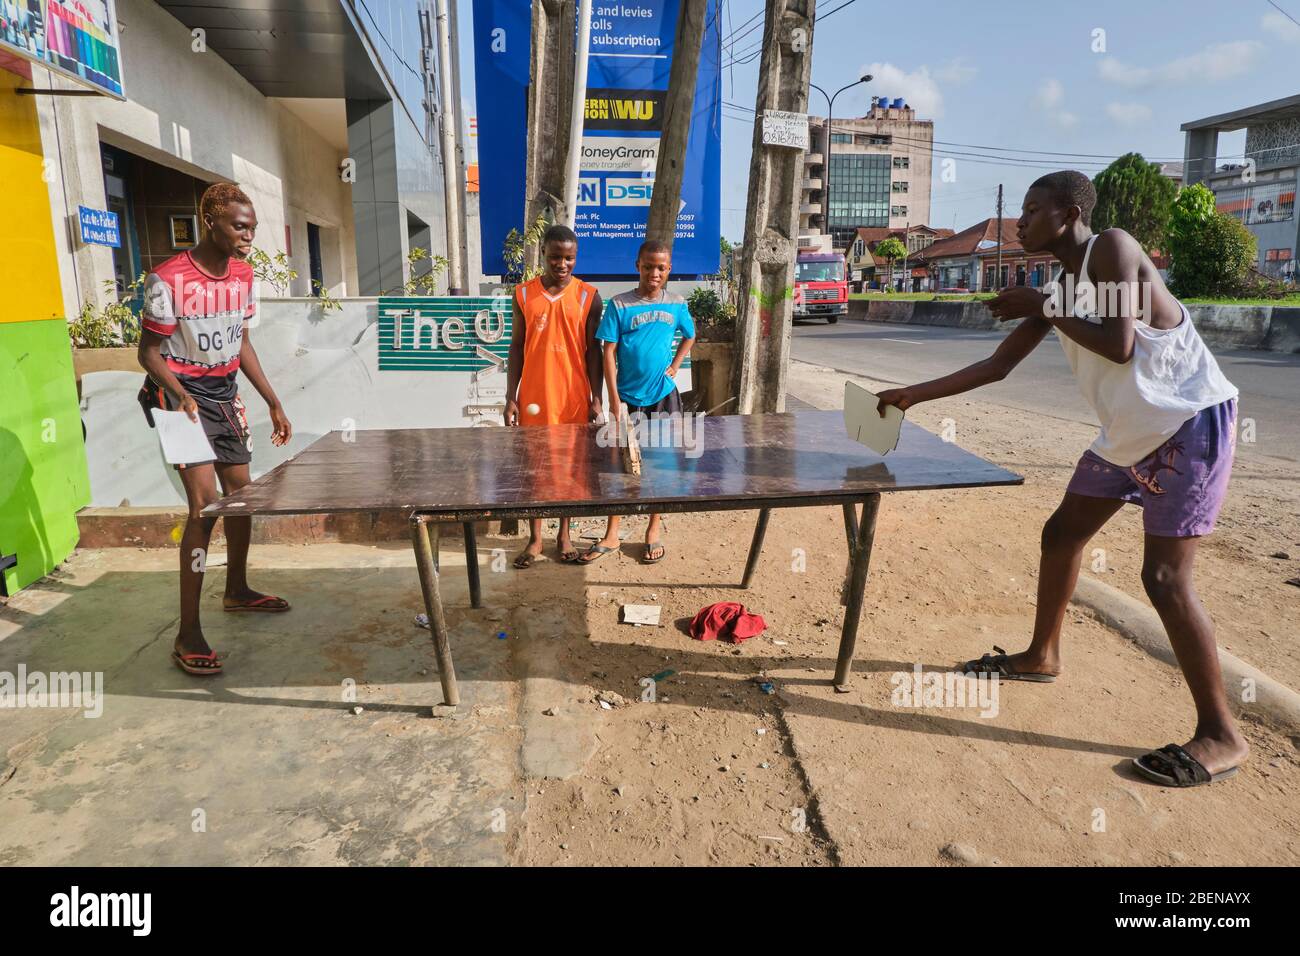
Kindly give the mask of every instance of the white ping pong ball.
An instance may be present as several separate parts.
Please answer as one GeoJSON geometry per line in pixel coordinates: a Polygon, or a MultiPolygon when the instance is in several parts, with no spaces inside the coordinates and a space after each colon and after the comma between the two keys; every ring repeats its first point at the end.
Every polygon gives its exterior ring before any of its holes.
{"type": "Polygon", "coordinates": [[[540,408],[538,404],[534,403],[531,403],[526,406],[526,412],[531,415],[538,415],[540,412],[540,408]]]}

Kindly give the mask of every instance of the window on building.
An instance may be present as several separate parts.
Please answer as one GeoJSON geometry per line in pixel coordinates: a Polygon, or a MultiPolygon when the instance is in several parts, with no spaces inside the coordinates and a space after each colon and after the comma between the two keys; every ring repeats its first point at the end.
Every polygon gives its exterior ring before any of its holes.
{"type": "Polygon", "coordinates": [[[831,133],[831,144],[851,144],[854,142],[854,138],[853,134],[845,133],[831,133]]]}
{"type": "Polygon", "coordinates": [[[853,258],[861,258],[864,251],[864,245],[863,241],[860,237],[853,245],[853,258]]]}
{"type": "Polygon", "coordinates": [[[886,136],[864,135],[859,133],[860,141],[865,141],[864,144],[874,146],[886,146],[890,145],[892,141],[892,137],[886,136]]]}
{"type": "Polygon", "coordinates": [[[891,185],[892,191],[896,193],[907,193],[909,185],[907,181],[894,181],[891,185]]]}
{"type": "Polygon", "coordinates": [[[986,268],[985,279],[985,289],[994,289],[994,267],[990,266],[986,268]]]}
{"type": "Polygon", "coordinates": [[[910,165],[910,157],[904,156],[895,156],[893,159],[893,167],[899,169],[908,169],[910,165]]]}
{"type": "Polygon", "coordinates": [[[845,248],[855,240],[857,227],[879,227],[889,225],[891,162],[887,155],[857,155],[833,154],[831,158],[831,171],[827,203],[827,226],[837,245],[845,248]]]}
{"type": "Polygon", "coordinates": [[[893,217],[903,217],[908,215],[908,207],[904,205],[890,206],[890,215],[893,217]]]}
{"type": "Polygon", "coordinates": [[[1007,287],[1009,274],[1009,266],[1003,265],[1000,272],[1000,287],[1003,288],[1007,287]]]}

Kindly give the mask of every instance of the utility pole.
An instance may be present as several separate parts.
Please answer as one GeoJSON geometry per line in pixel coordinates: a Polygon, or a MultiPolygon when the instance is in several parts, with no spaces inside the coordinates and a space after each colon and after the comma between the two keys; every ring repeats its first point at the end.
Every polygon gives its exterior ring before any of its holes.
{"type": "Polygon", "coordinates": [[[665,242],[671,250],[675,237],[677,220],[680,212],[680,197],[696,88],[698,69],[705,26],[708,0],[681,0],[676,29],[667,97],[656,163],[654,184],[648,214],[645,238],[665,242]]]}
{"type": "Polygon", "coordinates": [[[444,178],[447,258],[447,274],[450,295],[465,295],[462,250],[460,240],[460,224],[463,213],[462,203],[465,189],[463,176],[458,176],[461,166],[457,163],[455,125],[459,120],[459,104],[455,101],[452,69],[448,11],[449,0],[437,0],[436,23],[435,27],[437,48],[440,109],[440,129],[441,149],[444,178]]]}
{"type": "Polygon", "coordinates": [[[1001,289],[1002,236],[1003,196],[1003,184],[1000,183],[998,187],[997,210],[997,251],[994,284],[995,288],[1001,289]]]}
{"type": "Polygon", "coordinates": [[[910,250],[908,244],[910,232],[910,221],[905,221],[905,231],[903,243],[905,251],[903,259],[903,268],[902,273],[904,286],[901,291],[905,292],[911,292],[910,285],[910,276],[908,270],[908,254],[910,250]]]}
{"type": "Polygon", "coordinates": [[[574,82],[570,117],[569,140],[562,221],[571,228],[575,225],[581,157],[581,144],[585,115],[591,20],[591,0],[579,0],[578,21],[578,32],[574,82]]]}
{"type": "MultiPolygon", "coordinates": [[[[540,216],[559,217],[563,207],[569,138],[564,134],[570,127],[574,70],[575,3],[558,0],[534,0],[531,9],[530,69],[525,180],[525,221],[519,226],[524,233],[540,216]]],[[[524,269],[537,268],[540,263],[540,249],[534,244],[525,249],[524,269]]],[[[490,103],[480,107],[490,110],[490,103]]]]}
{"type": "Polygon", "coordinates": [[[742,265],[738,279],[740,293],[733,364],[733,390],[738,400],[735,410],[742,414],[783,411],[792,317],[792,288],[797,250],[797,208],[804,153],[788,147],[763,145],[763,116],[768,108],[806,114],[813,45],[816,0],[769,0],[766,6],[754,125],[742,265]]]}
{"type": "Polygon", "coordinates": [[[455,52],[451,63],[453,82],[452,93],[457,109],[454,126],[457,182],[467,197],[460,202],[458,226],[458,237],[462,272],[457,285],[466,290],[467,295],[470,291],[470,264],[467,221],[468,215],[468,199],[465,139],[465,121],[460,108],[464,102],[461,93],[461,72],[460,68],[457,0],[449,0],[449,23],[450,47],[455,52]]]}

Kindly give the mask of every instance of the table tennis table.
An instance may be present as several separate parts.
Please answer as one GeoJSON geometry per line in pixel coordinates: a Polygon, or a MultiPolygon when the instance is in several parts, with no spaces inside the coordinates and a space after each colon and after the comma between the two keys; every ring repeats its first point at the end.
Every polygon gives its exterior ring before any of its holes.
{"type": "Polygon", "coordinates": [[[689,423],[679,419],[641,444],[641,475],[625,474],[620,448],[599,425],[375,430],[328,434],[260,478],[204,510],[204,515],[275,515],[399,511],[408,515],[418,573],[433,640],[445,705],[457,706],[459,697],[439,582],[437,542],[441,524],[462,526],[471,606],[482,607],[475,521],[741,510],[759,511],[740,586],[750,588],[773,508],[841,506],[850,562],[840,597],[846,609],[833,684],[847,692],[882,493],[1022,484],[1023,478],[905,421],[898,446],[884,458],[848,437],[841,411],[800,411],[751,415],[703,416],[689,423]]]}

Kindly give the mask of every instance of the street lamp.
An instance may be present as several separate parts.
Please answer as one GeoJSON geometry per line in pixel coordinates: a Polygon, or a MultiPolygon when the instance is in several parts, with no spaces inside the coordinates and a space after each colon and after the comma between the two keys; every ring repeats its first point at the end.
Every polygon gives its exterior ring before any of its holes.
{"type": "Polygon", "coordinates": [[[833,138],[833,104],[839,94],[858,85],[869,83],[874,78],[870,73],[863,73],[859,79],[836,91],[835,95],[828,95],[825,91],[815,84],[810,83],[810,88],[819,91],[828,102],[827,121],[827,137],[825,170],[824,174],[825,184],[824,192],[825,198],[825,221],[828,234],[832,234],[832,249],[834,241],[831,229],[829,209],[830,205],[831,165],[831,158],[833,138]]]}

